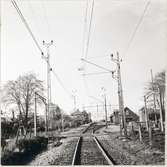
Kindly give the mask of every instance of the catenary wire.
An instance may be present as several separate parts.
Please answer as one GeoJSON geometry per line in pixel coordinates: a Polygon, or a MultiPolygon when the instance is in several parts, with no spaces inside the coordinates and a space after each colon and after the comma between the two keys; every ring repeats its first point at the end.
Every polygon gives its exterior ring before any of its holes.
{"type": "Polygon", "coordinates": [[[40,33],[41,32],[38,24],[36,23],[38,23],[38,19],[37,18],[34,10],[31,4],[31,1],[27,1],[28,3],[28,7],[30,11],[32,18],[33,20],[34,18],[34,21],[35,27],[38,33],[40,33]]]}
{"type": "Polygon", "coordinates": [[[52,69],[52,72],[61,86],[71,99],[72,97],[72,95],[67,89],[64,85],[62,81],[58,75],[55,71],[56,70],[52,69]]]}
{"type": "Polygon", "coordinates": [[[47,14],[46,8],[43,0],[41,4],[41,5],[43,13],[44,18],[43,16],[43,18],[46,24],[47,28],[47,33],[49,37],[52,37],[50,33],[51,33],[51,29],[50,28],[48,19],[47,14]]]}
{"type": "MultiPolygon", "coordinates": [[[[82,51],[81,58],[84,58],[85,56],[85,50],[86,38],[87,26],[88,12],[88,1],[90,0],[86,0],[85,14],[84,21],[83,36],[82,51]]],[[[85,79],[85,77],[86,76],[82,75],[82,79],[85,91],[87,96],[89,97],[89,92],[90,94],[87,83],[85,79]]],[[[84,62],[83,61],[81,62],[83,67],[82,68],[84,67],[84,62]]]]}
{"type": "MultiPolygon", "coordinates": [[[[43,54],[43,52],[38,43],[35,37],[28,24],[26,20],[25,19],[25,18],[21,12],[16,2],[14,1],[16,0],[11,0],[12,3],[20,17],[27,29],[34,41],[40,52],[43,54]]],[[[60,78],[52,68],[52,71],[57,80],[62,87],[70,97],[72,96],[69,92],[65,87],[60,78]]]]}
{"type": "Polygon", "coordinates": [[[93,17],[94,7],[94,0],[92,2],[91,14],[90,19],[88,32],[88,36],[86,45],[85,58],[86,59],[87,59],[89,47],[90,40],[91,30],[93,17]]]}
{"type": "Polygon", "coordinates": [[[32,38],[35,43],[35,44],[40,52],[42,55],[43,53],[43,52],[35,37],[28,24],[28,23],[20,10],[16,2],[14,1],[16,0],[11,0],[11,1],[13,5],[20,17],[25,26],[30,34],[32,38]]]}
{"type": "Polygon", "coordinates": [[[112,71],[106,68],[96,64],[87,60],[83,59],[81,59],[81,60],[86,62],[92,65],[104,70],[109,72],[113,72],[112,71]]]}
{"type": "Polygon", "coordinates": [[[151,2],[149,1],[151,0],[147,1],[147,2],[142,13],[141,17],[139,19],[138,23],[137,23],[135,28],[132,34],[128,43],[127,48],[125,52],[125,56],[126,56],[134,39],[138,29],[139,29],[140,26],[144,18],[146,12],[151,2]]]}
{"type": "Polygon", "coordinates": [[[86,0],[86,6],[85,13],[84,22],[83,35],[83,40],[82,45],[83,43],[82,49],[82,53],[81,58],[84,58],[85,48],[85,39],[87,27],[87,22],[88,8],[88,0],[86,0]]]}

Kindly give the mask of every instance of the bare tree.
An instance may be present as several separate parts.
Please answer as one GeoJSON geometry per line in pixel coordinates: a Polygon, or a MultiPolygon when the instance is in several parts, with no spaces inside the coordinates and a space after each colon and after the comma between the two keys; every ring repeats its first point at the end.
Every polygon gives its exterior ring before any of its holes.
{"type": "Polygon", "coordinates": [[[35,74],[34,74],[30,73],[32,74],[27,74],[23,76],[17,77],[19,78],[15,81],[8,81],[4,87],[3,92],[4,90],[4,95],[2,99],[2,101],[8,105],[16,105],[18,109],[20,118],[23,122],[24,126],[27,127],[28,119],[28,115],[31,110],[32,110],[32,106],[34,103],[34,98],[35,94],[33,93],[37,92],[41,94],[43,94],[44,89],[43,84],[43,82],[36,77],[35,74]]]}
{"type": "Polygon", "coordinates": [[[156,98],[157,105],[160,107],[158,108],[162,107],[163,116],[163,120],[165,117],[165,70],[162,71],[156,74],[153,80],[153,84],[152,82],[149,82],[146,88],[145,88],[147,92],[148,93],[153,91],[154,90],[156,98]]]}
{"type": "Polygon", "coordinates": [[[51,111],[52,114],[50,120],[51,128],[56,128],[57,126],[59,130],[60,129],[61,115],[62,111],[60,107],[57,105],[55,105],[55,106],[51,111]]]}
{"type": "Polygon", "coordinates": [[[165,119],[165,71],[162,71],[164,72],[158,73],[155,77],[155,82],[157,85],[159,89],[159,98],[157,98],[157,102],[160,108],[161,107],[162,107],[163,119],[164,121],[165,119]]]}

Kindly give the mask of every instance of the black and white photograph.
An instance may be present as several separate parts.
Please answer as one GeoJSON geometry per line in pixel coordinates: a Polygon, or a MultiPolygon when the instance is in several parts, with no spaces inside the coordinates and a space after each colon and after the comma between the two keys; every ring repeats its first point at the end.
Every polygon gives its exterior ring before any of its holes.
{"type": "Polygon", "coordinates": [[[136,166],[143,165],[165,165],[165,135],[166,125],[165,120],[166,100],[167,24],[167,0],[0,0],[0,7],[0,28],[1,32],[0,77],[1,153],[1,165],[51,166],[49,165],[63,166],[84,165],[89,166],[118,165],[132,165],[136,166]]]}

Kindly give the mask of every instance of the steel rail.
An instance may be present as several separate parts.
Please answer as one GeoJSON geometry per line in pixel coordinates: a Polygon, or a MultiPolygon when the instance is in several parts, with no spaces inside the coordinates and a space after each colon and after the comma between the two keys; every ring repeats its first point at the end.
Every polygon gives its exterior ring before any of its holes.
{"type": "MultiPolygon", "coordinates": [[[[111,159],[106,153],[106,152],[103,148],[100,143],[97,139],[96,137],[93,137],[94,140],[97,145],[97,147],[101,152],[106,161],[107,161],[108,165],[114,165],[114,163],[111,159]]],[[[78,165],[76,164],[77,158],[77,156],[80,156],[78,155],[80,150],[79,149],[80,146],[82,141],[81,139],[83,138],[81,137],[80,136],[77,142],[73,156],[72,165],[78,165]]]]}
{"type": "Polygon", "coordinates": [[[81,138],[80,136],[77,142],[73,156],[72,165],[75,165],[77,155],[78,149],[79,143],[80,145],[81,138]]]}
{"type": "Polygon", "coordinates": [[[108,156],[105,151],[100,144],[100,142],[96,139],[98,138],[94,137],[93,138],[96,143],[98,147],[102,153],[104,157],[108,163],[110,165],[114,165],[114,164],[108,156]]]}
{"type": "Polygon", "coordinates": [[[96,124],[94,123],[90,123],[89,126],[86,127],[82,132],[82,134],[85,134],[87,132],[90,127],[92,127],[92,125],[96,124]]]}

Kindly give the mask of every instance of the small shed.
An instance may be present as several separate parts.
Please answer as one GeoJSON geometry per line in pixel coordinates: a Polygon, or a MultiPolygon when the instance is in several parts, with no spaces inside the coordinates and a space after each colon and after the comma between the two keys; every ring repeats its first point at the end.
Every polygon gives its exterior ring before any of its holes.
{"type": "Polygon", "coordinates": [[[135,121],[133,122],[139,121],[139,116],[134,112],[127,107],[124,108],[124,109],[126,117],[126,122],[130,122],[135,121]]]}
{"type": "Polygon", "coordinates": [[[110,119],[111,124],[112,123],[119,124],[121,120],[121,116],[119,110],[115,109],[113,112],[113,114],[111,114],[110,119]]]}
{"type": "MultiPolygon", "coordinates": [[[[124,108],[126,118],[126,122],[128,123],[133,121],[134,122],[139,121],[139,116],[137,114],[127,107],[124,108]]],[[[122,114],[119,110],[115,110],[114,110],[112,115],[111,113],[110,119],[111,123],[119,124],[121,121],[122,114]]]]}

